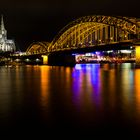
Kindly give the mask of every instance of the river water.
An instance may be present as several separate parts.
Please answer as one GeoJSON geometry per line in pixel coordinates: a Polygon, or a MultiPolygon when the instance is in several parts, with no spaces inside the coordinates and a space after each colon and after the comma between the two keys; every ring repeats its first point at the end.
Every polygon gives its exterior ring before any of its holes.
{"type": "Polygon", "coordinates": [[[31,65],[12,67],[1,66],[0,69],[0,125],[2,129],[20,128],[25,127],[31,129],[47,128],[52,129],[65,129],[70,128],[73,130],[82,130],[80,131],[89,130],[93,130],[97,132],[106,132],[112,130],[120,134],[125,132],[130,133],[138,133],[140,129],[140,69],[135,69],[134,64],[132,63],[124,63],[120,64],[76,64],[75,67],[51,66],[44,65],[40,66],[36,65],[32,66],[31,65]]]}

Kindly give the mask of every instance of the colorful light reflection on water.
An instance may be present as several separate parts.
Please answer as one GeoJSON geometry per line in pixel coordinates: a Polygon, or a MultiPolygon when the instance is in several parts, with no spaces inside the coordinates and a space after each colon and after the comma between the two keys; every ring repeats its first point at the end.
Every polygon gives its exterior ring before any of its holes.
{"type": "Polygon", "coordinates": [[[52,128],[60,126],[66,127],[81,128],[85,129],[91,127],[96,129],[99,128],[107,128],[107,127],[111,129],[116,127],[121,128],[127,128],[133,129],[140,128],[140,69],[134,69],[133,64],[127,63],[122,64],[78,64],[74,67],[46,66],[25,66],[10,68],[4,67],[0,67],[0,84],[1,88],[0,93],[0,124],[7,127],[20,124],[20,126],[30,124],[30,127],[39,124],[40,126],[52,128]]]}

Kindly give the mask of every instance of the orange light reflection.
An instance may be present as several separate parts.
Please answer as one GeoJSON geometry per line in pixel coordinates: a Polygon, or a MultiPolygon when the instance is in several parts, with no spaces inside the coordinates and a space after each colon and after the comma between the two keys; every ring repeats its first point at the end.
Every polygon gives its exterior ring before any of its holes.
{"type": "Polygon", "coordinates": [[[140,69],[136,69],[135,74],[135,83],[136,97],[136,103],[139,114],[140,112],[140,69]]]}
{"type": "Polygon", "coordinates": [[[48,103],[49,87],[49,71],[50,71],[48,67],[46,66],[42,66],[40,67],[41,75],[41,103],[43,107],[47,107],[46,106],[48,103]]]}

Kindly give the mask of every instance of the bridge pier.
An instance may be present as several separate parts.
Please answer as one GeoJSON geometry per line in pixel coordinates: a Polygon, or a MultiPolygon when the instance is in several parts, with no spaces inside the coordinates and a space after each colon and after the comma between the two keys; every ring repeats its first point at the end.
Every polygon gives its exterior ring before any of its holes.
{"type": "Polygon", "coordinates": [[[135,46],[136,54],[136,68],[140,68],[140,45],[136,45],[138,46],[135,46]]]}
{"type": "Polygon", "coordinates": [[[43,64],[45,64],[53,66],[75,66],[76,63],[75,56],[70,54],[58,53],[51,53],[51,54],[44,56],[43,57],[43,64]]]}
{"type": "Polygon", "coordinates": [[[48,64],[48,55],[42,55],[43,60],[43,64],[48,64]]]}

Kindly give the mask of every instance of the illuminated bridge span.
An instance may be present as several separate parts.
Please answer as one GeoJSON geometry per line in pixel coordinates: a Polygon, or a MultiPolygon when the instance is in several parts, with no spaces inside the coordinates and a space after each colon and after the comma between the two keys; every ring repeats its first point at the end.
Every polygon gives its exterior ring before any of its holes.
{"type": "MultiPolygon", "coordinates": [[[[54,54],[60,52],[64,54],[65,56],[65,52],[73,51],[71,52],[73,52],[80,49],[81,50],[89,50],[89,48],[96,48],[96,50],[101,47],[106,50],[108,46],[111,46],[113,50],[116,43],[118,47],[122,42],[130,45],[130,42],[132,45],[138,43],[140,38],[140,19],[134,18],[124,17],[118,16],[114,17],[108,16],[96,15],[94,16],[88,16],[82,17],[74,21],[73,21],[64,27],[54,38],[50,44],[49,43],[45,45],[45,44],[41,42],[37,43],[34,43],[30,45],[26,52],[29,53],[46,53],[49,58],[51,54],[54,54]]],[[[139,43],[138,44],[136,48],[136,62],[140,64],[140,55],[138,49],[139,51],[139,43]]],[[[52,56],[53,61],[55,61],[55,58],[59,55],[54,55],[56,56],[52,56]]],[[[59,59],[61,60],[60,61],[64,60],[66,56],[59,59]]],[[[60,54],[59,57],[61,57],[61,55],[60,54]]]]}
{"type": "Polygon", "coordinates": [[[140,34],[140,19],[138,22],[138,19],[134,18],[121,17],[117,17],[103,16],[98,15],[96,16],[90,16],[82,17],[72,22],[63,28],[56,36],[51,43],[48,48],[48,52],[63,50],[70,49],[74,49],[88,47],[93,47],[99,45],[114,43],[122,42],[127,41],[131,41],[135,39],[139,38],[140,34]]]}
{"type": "Polygon", "coordinates": [[[48,42],[35,42],[33,43],[27,48],[26,53],[28,55],[39,54],[43,54],[47,52],[48,46],[51,44],[48,42]]]}

